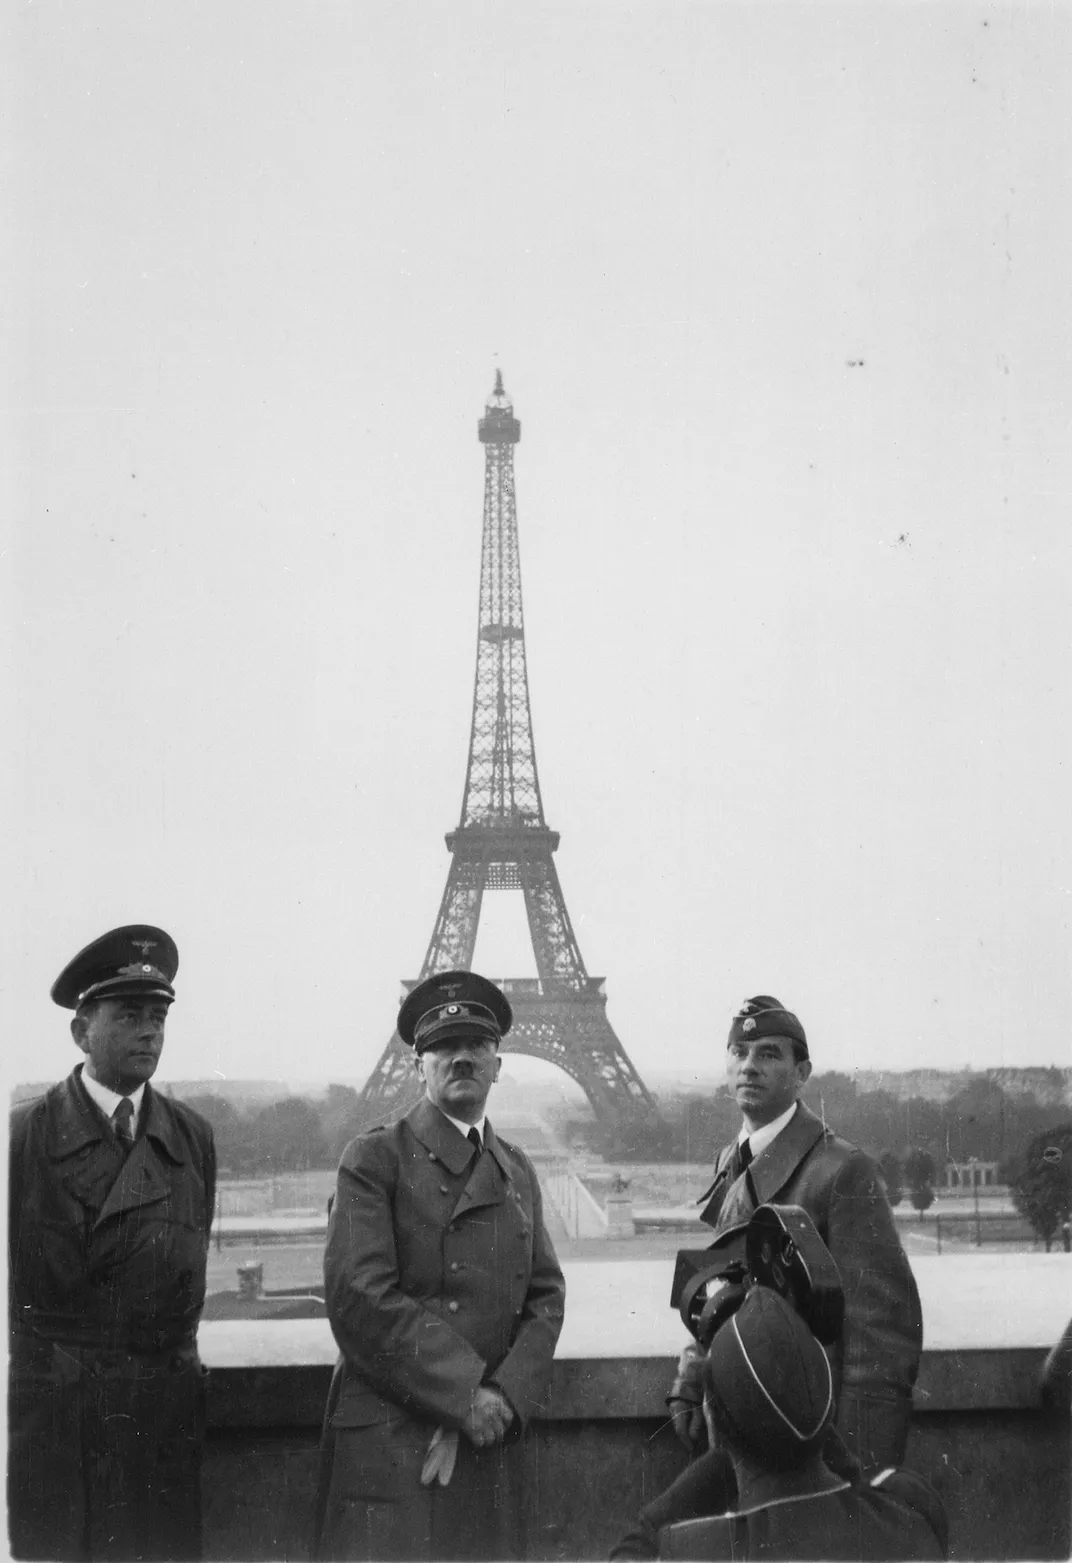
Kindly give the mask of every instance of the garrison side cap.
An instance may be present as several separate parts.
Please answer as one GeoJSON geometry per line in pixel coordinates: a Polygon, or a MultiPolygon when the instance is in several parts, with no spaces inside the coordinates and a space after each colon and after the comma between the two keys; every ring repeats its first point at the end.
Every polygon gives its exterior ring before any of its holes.
{"type": "Polygon", "coordinates": [[[741,1305],[714,1335],[703,1366],[706,1388],[718,1399],[746,1444],[755,1452],[797,1460],[818,1448],[835,1411],[833,1379],[828,1357],[806,1323],[785,1298],[762,1284],[750,1289],[741,1305]]]}
{"type": "Polygon", "coordinates": [[[808,1055],[808,1046],[804,1028],[796,1015],[782,1006],[779,1000],[769,995],[759,995],[745,1001],[734,1017],[730,1028],[728,1043],[746,1039],[751,1040],[763,1036],[786,1037],[799,1043],[808,1055]]]}
{"type": "Polygon", "coordinates": [[[503,992],[491,981],[473,972],[456,970],[436,974],[419,984],[404,1000],[399,1011],[397,1029],[403,1042],[413,1047],[418,1055],[429,1046],[452,1037],[472,1036],[497,1042],[509,1032],[512,1021],[512,1009],[503,992]]]}
{"type": "Polygon", "coordinates": [[[127,925],[109,931],[88,945],[69,962],[51,987],[51,997],[57,1005],[74,1010],[90,999],[136,995],[161,997],[173,1002],[175,994],[172,984],[179,964],[177,947],[171,937],[161,929],[150,925],[127,925]]]}

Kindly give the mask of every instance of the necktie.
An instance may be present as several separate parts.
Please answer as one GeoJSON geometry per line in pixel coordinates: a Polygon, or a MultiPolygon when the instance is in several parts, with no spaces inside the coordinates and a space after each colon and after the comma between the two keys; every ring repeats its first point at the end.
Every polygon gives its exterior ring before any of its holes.
{"type": "Polygon", "coordinates": [[[739,1142],[734,1151],[729,1165],[730,1181],[736,1181],[745,1171],[753,1159],[749,1142],[746,1138],[743,1142],[739,1142]]]}
{"type": "Polygon", "coordinates": [[[482,1144],[480,1135],[477,1128],[473,1125],[468,1132],[467,1138],[474,1147],[478,1156],[482,1153],[482,1144]]]}
{"type": "Polygon", "coordinates": [[[113,1114],[113,1123],[117,1136],[122,1144],[128,1148],[133,1145],[134,1137],[133,1115],[134,1111],[132,1100],[124,1096],[117,1105],[113,1114]]]}

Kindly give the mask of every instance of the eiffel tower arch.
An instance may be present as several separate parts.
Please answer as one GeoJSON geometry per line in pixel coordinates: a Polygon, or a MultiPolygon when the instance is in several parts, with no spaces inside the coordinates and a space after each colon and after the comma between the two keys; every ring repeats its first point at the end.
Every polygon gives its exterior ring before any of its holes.
{"type": "MultiPolygon", "coordinates": [[[[512,448],[520,441],[520,428],[498,370],[495,385],[477,429],[485,451],[484,506],[476,669],[467,770],[459,826],[445,837],[452,858],[441,904],[419,977],[404,984],[408,990],[437,971],[471,968],[484,893],[511,890],[523,895],[538,977],[501,980],[514,1011],[514,1025],[502,1049],[544,1059],[560,1067],[583,1088],[598,1118],[604,1121],[659,1120],[657,1108],[608,1020],[603,979],[589,976],[570,919],[553,858],[561,838],[546,825],[539,783],[528,691],[512,448]]],[[[407,1110],[421,1093],[411,1055],[395,1031],[361,1093],[362,1121],[388,1122],[407,1110]]]]}

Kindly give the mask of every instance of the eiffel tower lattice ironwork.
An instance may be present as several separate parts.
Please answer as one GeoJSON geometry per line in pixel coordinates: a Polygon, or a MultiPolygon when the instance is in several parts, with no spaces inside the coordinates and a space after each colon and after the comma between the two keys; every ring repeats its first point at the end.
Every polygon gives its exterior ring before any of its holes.
{"type": "MultiPolygon", "coordinates": [[[[418,981],[442,970],[471,968],[484,892],[512,890],[523,894],[538,976],[501,982],[514,1010],[514,1023],[503,1049],[552,1061],[582,1086],[598,1117],[605,1120],[659,1119],[654,1103],[607,1018],[603,980],[588,975],[568,913],[553,858],[560,838],[545,822],[536,762],[528,690],[512,448],[520,440],[520,426],[497,370],[495,386],[477,428],[485,449],[485,479],[477,657],[470,744],[460,824],[444,838],[452,858],[439,912],[418,981]]],[[[420,1092],[410,1053],[395,1032],[361,1093],[362,1121],[386,1121],[406,1110],[420,1092]]]]}

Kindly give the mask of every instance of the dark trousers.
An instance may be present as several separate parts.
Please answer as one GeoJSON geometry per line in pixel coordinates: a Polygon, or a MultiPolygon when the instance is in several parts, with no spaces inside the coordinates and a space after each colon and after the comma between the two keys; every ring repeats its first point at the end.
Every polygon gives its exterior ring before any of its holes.
{"type": "Polygon", "coordinates": [[[204,1373],[193,1347],[151,1355],[17,1339],[12,1347],[9,1387],[8,1509],[11,1551],[17,1559],[80,1560],[197,1560],[202,1555],[200,1461],[204,1427],[204,1373]]]}

